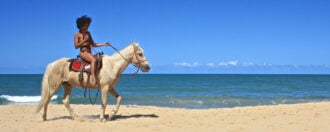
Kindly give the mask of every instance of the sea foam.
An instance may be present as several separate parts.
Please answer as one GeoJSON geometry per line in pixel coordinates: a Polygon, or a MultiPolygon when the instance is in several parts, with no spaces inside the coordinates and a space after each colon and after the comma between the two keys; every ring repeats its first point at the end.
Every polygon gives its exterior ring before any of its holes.
{"type": "MultiPolygon", "coordinates": [[[[9,101],[17,103],[28,103],[39,102],[41,98],[41,96],[15,96],[5,95],[1,95],[0,98],[3,98],[9,101]]],[[[53,100],[57,99],[57,95],[55,95],[50,99],[53,100]]]]}

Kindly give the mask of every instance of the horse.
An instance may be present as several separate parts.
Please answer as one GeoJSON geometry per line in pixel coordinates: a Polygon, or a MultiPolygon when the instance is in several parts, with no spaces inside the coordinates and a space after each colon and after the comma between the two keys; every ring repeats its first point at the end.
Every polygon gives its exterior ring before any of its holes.
{"type": "MultiPolygon", "coordinates": [[[[36,109],[36,113],[39,113],[43,107],[42,120],[47,121],[47,108],[51,98],[60,87],[61,85],[64,89],[64,94],[62,102],[69,113],[71,118],[73,119],[78,116],[73,112],[73,110],[70,105],[70,95],[73,87],[81,88],[86,87],[94,89],[101,89],[101,107],[100,120],[104,122],[106,121],[105,116],[105,111],[107,104],[107,94],[109,93],[116,98],[116,106],[109,115],[108,119],[110,120],[118,111],[121,104],[121,96],[116,92],[115,87],[119,80],[121,74],[130,64],[134,64],[137,68],[142,70],[142,72],[147,72],[150,70],[150,66],[144,53],[142,49],[137,42],[133,42],[125,48],[120,51],[116,50],[117,52],[110,56],[103,55],[102,60],[102,68],[99,70],[96,78],[98,80],[96,84],[88,83],[87,80],[79,81],[78,77],[79,72],[69,71],[69,63],[70,58],[63,58],[56,60],[48,65],[43,76],[41,90],[41,99],[36,109]]],[[[82,73],[86,76],[87,76],[87,73],[82,73]]]]}

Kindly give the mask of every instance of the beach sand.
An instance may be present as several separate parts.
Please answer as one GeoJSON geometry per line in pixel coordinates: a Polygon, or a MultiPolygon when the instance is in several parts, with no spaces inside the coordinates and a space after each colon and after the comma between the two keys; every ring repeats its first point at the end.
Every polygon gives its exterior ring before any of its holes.
{"type": "MultiPolygon", "coordinates": [[[[41,118],[41,114],[35,114],[34,111],[37,105],[4,105],[0,106],[0,132],[23,131],[29,131],[34,132],[38,131],[61,132],[72,131],[87,132],[91,131],[95,132],[106,131],[117,132],[144,131],[185,131],[190,132],[194,131],[201,132],[227,131],[234,132],[249,131],[253,132],[258,131],[273,131],[280,132],[291,131],[303,132],[301,131],[322,132],[330,131],[330,102],[321,102],[319,103],[310,103],[300,104],[244,107],[211,109],[189,109],[167,108],[145,106],[123,105],[112,121],[108,121],[104,123],[99,121],[100,105],[72,105],[72,107],[79,117],[75,120],[71,120],[68,113],[63,105],[50,104],[48,108],[48,120],[43,122],[41,118]]],[[[108,105],[107,110],[107,114],[114,106],[108,105]]]]}

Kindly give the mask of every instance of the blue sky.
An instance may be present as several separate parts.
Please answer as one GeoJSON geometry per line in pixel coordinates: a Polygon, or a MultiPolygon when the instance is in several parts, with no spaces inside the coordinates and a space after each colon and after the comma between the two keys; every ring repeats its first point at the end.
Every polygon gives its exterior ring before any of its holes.
{"type": "MultiPolygon", "coordinates": [[[[290,73],[315,73],[330,74],[330,1],[324,0],[189,0],[79,0],[1,0],[0,5],[0,13],[1,17],[0,26],[1,30],[0,37],[2,50],[1,52],[0,73],[43,73],[47,64],[61,57],[75,57],[79,51],[73,48],[73,35],[77,30],[75,22],[77,17],[84,15],[92,17],[93,21],[90,27],[91,32],[95,41],[100,42],[108,41],[119,49],[124,48],[130,41],[138,41],[143,49],[152,66],[151,73],[290,73]]],[[[104,47],[96,50],[111,54],[115,52],[109,47],[104,47]]],[[[133,72],[135,69],[129,68],[128,72],[133,72]]]]}

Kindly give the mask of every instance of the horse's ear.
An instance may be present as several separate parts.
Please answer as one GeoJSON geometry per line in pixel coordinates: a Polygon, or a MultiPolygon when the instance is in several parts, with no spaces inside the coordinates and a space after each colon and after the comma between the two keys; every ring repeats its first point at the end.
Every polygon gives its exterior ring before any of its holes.
{"type": "Polygon", "coordinates": [[[133,41],[131,44],[136,45],[134,46],[140,47],[138,42],[133,41]]]}

